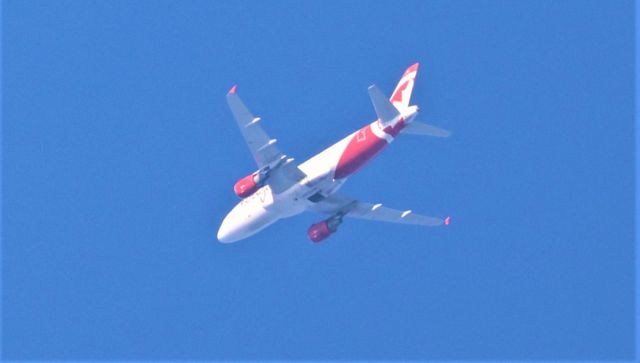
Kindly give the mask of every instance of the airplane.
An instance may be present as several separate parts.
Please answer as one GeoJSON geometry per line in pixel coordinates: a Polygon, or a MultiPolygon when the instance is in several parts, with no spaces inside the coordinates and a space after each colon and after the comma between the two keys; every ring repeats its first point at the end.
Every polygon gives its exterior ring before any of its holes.
{"type": "Polygon", "coordinates": [[[379,203],[368,203],[337,193],[346,180],[401,134],[407,134],[448,137],[450,132],[432,125],[415,121],[419,108],[415,105],[409,105],[419,63],[415,63],[405,71],[389,100],[375,84],[367,89],[377,116],[376,120],[356,131],[299,165],[291,158],[281,152],[275,139],[270,138],[261,126],[261,119],[250,112],[237,94],[237,85],[233,86],[226,95],[226,100],[256,163],[258,170],[238,180],[234,186],[234,192],[241,200],[224,218],[216,235],[221,243],[231,243],[250,237],[279,220],[297,215],[305,211],[319,212],[330,217],[310,226],[307,232],[309,239],[317,244],[336,232],[344,217],[425,226],[449,225],[452,217],[440,218],[420,215],[408,210],[397,210],[386,207],[379,203]]]}

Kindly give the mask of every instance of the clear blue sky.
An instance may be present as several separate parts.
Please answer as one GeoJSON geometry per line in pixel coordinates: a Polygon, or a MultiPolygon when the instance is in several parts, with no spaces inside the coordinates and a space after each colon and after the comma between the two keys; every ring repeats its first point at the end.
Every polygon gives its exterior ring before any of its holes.
{"type": "Polygon", "coordinates": [[[2,259],[3,357],[11,359],[618,359],[633,357],[634,276],[633,205],[634,22],[632,1],[422,1],[380,1],[314,2],[158,1],[8,1],[3,8],[3,214],[2,259]],[[322,218],[308,213],[279,223],[253,238],[231,245],[218,244],[215,234],[221,220],[237,201],[232,184],[255,167],[225,103],[224,95],[235,82],[242,97],[286,153],[301,161],[375,118],[365,89],[374,82],[389,94],[405,68],[418,60],[421,65],[412,101],[421,106],[421,119],[454,131],[448,140],[403,136],[343,187],[346,194],[430,215],[453,215],[453,226],[431,229],[349,220],[324,244],[314,245],[306,238],[306,227],[322,218]]]}

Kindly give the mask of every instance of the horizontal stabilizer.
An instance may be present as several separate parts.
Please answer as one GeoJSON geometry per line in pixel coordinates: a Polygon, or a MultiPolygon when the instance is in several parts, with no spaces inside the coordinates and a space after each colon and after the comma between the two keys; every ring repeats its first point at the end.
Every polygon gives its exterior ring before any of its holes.
{"type": "Polygon", "coordinates": [[[405,127],[402,131],[402,133],[417,135],[431,136],[438,137],[447,137],[451,135],[451,132],[441,128],[431,125],[417,121],[413,121],[405,127]]]}
{"type": "Polygon", "coordinates": [[[369,94],[376,113],[378,117],[384,126],[389,124],[393,124],[400,116],[399,111],[379,89],[376,85],[371,85],[368,89],[369,94]]]}

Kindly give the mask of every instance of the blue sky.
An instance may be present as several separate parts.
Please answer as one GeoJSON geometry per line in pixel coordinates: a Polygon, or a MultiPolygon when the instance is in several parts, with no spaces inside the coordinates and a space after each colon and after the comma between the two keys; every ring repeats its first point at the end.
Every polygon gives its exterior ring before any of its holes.
{"type": "Polygon", "coordinates": [[[634,22],[632,1],[454,1],[241,2],[221,1],[12,1],[3,3],[3,118],[2,355],[9,359],[631,359],[634,351],[634,149],[634,22]],[[315,245],[306,239],[306,228],[323,217],[308,213],[279,223],[256,236],[233,245],[219,245],[215,237],[219,222],[237,201],[232,183],[255,168],[223,98],[230,86],[237,83],[240,94],[286,153],[302,161],[375,118],[365,89],[373,82],[389,94],[405,68],[418,60],[421,64],[412,102],[421,106],[420,119],[454,131],[449,140],[403,136],[344,186],[344,192],[365,200],[431,215],[453,215],[453,226],[431,229],[349,220],[324,244],[315,245]]]}

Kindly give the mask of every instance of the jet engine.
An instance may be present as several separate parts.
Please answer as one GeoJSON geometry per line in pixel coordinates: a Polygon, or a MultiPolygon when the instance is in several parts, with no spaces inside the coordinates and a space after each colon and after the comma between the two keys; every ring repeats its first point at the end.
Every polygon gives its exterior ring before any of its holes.
{"type": "Polygon", "coordinates": [[[254,193],[263,185],[266,178],[263,174],[258,172],[247,176],[240,179],[235,183],[234,187],[234,191],[237,196],[243,199],[248,197],[254,193]]]}
{"type": "Polygon", "coordinates": [[[332,234],[337,231],[337,227],[343,222],[341,216],[335,216],[328,219],[312,225],[309,228],[307,233],[310,240],[314,242],[314,243],[318,243],[327,238],[332,234]]]}

